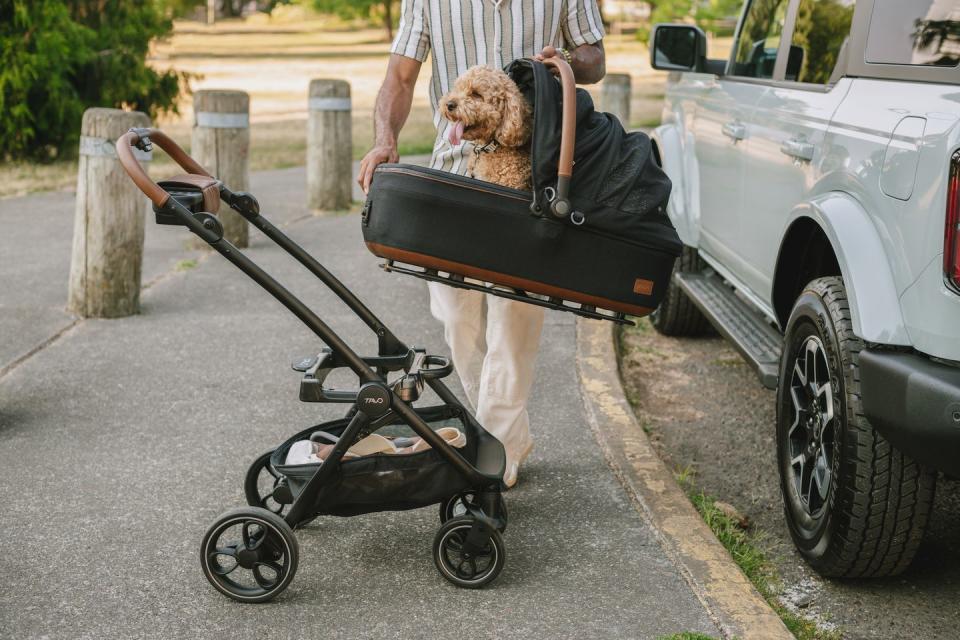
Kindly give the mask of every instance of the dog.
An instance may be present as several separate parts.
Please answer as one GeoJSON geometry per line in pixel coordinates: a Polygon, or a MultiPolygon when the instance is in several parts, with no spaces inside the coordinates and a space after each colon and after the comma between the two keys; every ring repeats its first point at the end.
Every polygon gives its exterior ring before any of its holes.
{"type": "Polygon", "coordinates": [[[532,111],[518,87],[504,71],[488,66],[474,66],[457,78],[452,91],[442,97],[439,102],[440,113],[453,124],[448,137],[450,143],[455,146],[465,140],[474,143],[474,153],[468,164],[468,172],[472,177],[504,186],[524,190],[531,190],[530,140],[532,127],[532,111]]]}

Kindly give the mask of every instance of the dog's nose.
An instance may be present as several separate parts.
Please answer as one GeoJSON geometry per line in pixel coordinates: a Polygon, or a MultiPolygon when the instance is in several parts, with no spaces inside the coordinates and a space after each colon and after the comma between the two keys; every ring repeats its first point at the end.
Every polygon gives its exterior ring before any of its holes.
{"type": "Polygon", "coordinates": [[[447,101],[446,106],[447,110],[452,112],[456,109],[457,105],[458,104],[454,101],[447,101]]]}

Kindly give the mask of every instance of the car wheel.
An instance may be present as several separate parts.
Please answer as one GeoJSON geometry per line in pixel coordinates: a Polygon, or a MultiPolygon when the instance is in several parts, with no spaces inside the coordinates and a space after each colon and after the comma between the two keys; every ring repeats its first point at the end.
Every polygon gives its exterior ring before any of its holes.
{"type": "Polygon", "coordinates": [[[780,481],[787,523],[796,547],[808,563],[821,575],[836,577],[874,577],[898,574],[908,567],[920,543],[934,496],[935,475],[896,449],[868,423],[862,412],[858,359],[863,343],[854,333],[843,279],[825,276],[809,283],[796,301],[786,328],[781,360],[777,402],[777,447],[780,481]]]}
{"type": "MultiPolygon", "coordinates": [[[[651,321],[653,325],[661,334],[677,337],[702,335],[709,332],[712,327],[707,319],[690,299],[674,281],[672,275],[666,293],[658,308],[651,315],[651,321]]],[[[698,254],[696,249],[684,245],[681,256],[675,262],[673,273],[682,272],[700,272],[705,268],[705,264],[698,254]]]]}

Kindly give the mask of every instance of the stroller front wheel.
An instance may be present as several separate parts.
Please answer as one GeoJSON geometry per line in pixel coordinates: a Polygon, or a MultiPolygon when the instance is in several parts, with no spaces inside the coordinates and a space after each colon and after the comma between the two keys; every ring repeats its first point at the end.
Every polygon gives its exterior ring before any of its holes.
{"type": "Polygon", "coordinates": [[[501,533],[495,529],[477,525],[476,519],[469,516],[460,516],[448,520],[438,531],[435,537],[433,548],[434,561],[438,570],[444,578],[461,588],[481,588],[496,579],[504,566],[506,555],[504,542],[501,533]]]}
{"type": "Polygon", "coordinates": [[[220,516],[208,530],[201,543],[201,565],[207,580],[221,593],[239,602],[256,603],[270,601],[284,590],[293,579],[297,569],[299,552],[298,543],[290,526],[278,515],[262,508],[246,507],[229,511],[220,516]]]}

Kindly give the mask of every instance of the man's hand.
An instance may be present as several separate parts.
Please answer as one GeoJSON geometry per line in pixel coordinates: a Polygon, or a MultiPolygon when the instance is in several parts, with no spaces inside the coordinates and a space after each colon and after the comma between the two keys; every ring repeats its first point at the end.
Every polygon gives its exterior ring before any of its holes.
{"type": "Polygon", "coordinates": [[[362,188],[365,194],[368,192],[376,167],[382,163],[394,163],[399,161],[399,157],[396,145],[378,145],[371,149],[361,160],[357,181],[362,188]]]}
{"type": "Polygon", "coordinates": [[[373,148],[367,153],[361,161],[357,182],[367,194],[376,168],[380,164],[386,162],[398,162],[399,158],[396,141],[410,111],[415,84],[421,65],[419,61],[392,53],[388,66],[385,79],[378,94],[374,110],[374,124],[375,140],[373,148]]]}
{"type": "MultiPolygon", "coordinates": [[[[602,41],[595,44],[584,44],[570,51],[571,65],[577,84],[591,84],[599,81],[605,76],[605,54],[602,41]]],[[[533,59],[541,62],[547,58],[558,57],[563,58],[562,54],[553,46],[548,45],[538,54],[534,55],[533,59]]],[[[551,68],[551,72],[556,76],[558,72],[555,68],[551,68]]]]}

